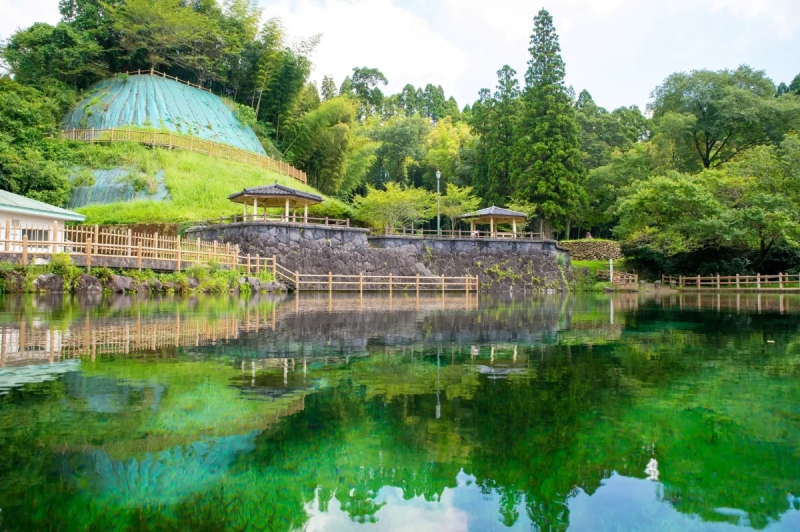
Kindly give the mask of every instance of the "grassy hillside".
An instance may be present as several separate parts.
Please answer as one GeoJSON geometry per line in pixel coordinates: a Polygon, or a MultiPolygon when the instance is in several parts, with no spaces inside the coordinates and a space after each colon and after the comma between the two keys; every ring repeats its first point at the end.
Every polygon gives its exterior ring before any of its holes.
{"type": "Polygon", "coordinates": [[[315,189],[291,178],[250,165],[228,161],[191,152],[155,150],[132,144],[105,146],[102,155],[86,162],[89,168],[104,168],[116,166],[131,167],[138,176],[151,176],[163,169],[164,182],[172,199],[163,202],[142,200],[98,205],[90,205],[76,210],[87,216],[86,224],[99,224],[190,222],[242,213],[242,206],[229,201],[227,196],[246,187],[270,184],[276,182],[294,188],[316,193],[315,189]]]}

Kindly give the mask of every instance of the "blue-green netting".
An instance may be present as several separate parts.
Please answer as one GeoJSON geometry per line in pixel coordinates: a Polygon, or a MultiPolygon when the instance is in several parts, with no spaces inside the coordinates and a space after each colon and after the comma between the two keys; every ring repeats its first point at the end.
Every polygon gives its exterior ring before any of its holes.
{"type": "Polygon", "coordinates": [[[252,129],[241,124],[234,114],[220,97],[206,91],[171,80],[147,74],[108,79],[97,84],[88,95],[64,120],[64,129],[94,128],[98,129],[121,128],[128,126],[162,128],[208,140],[227,144],[262,155],[266,154],[252,129]]]}
{"type": "Polygon", "coordinates": [[[116,168],[105,170],[92,170],[96,184],[89,186],[78,186],[73,188],[66,208],[74,209],[92,204],[104,204],[129,201],[140,199],[147,199],[157,201],[161,201],[169,198],[169,194],[164,184],[163,171],[159,171],[154,178],[157,184],[154,194],[149,194],[147,190],[137,192],[134,188],[126,179],[131,169],[127,168],[116,168]]]}

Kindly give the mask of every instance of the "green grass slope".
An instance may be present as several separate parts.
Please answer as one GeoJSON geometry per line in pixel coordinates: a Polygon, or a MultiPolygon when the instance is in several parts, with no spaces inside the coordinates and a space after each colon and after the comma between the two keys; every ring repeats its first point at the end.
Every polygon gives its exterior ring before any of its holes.
{"type": "Polygon", "coordinates": [[[131,143],[104,147],[102,156],[89,161],[85,167],[94,168],[120,166],[130,167],[139,175],[154,175],[163,169],[164,181],[171,198],[165,201],[140,200],[105,204],[89,205],[75,210],[87,216],[86,224],[176,223],[197,221],[242,213],[242,205],[230,202],[228,196],[247,187],[277,183],[297,189],[317,193],[315,189],[292,178],[253,166],[190,152],[150,149],[131,143]]]}

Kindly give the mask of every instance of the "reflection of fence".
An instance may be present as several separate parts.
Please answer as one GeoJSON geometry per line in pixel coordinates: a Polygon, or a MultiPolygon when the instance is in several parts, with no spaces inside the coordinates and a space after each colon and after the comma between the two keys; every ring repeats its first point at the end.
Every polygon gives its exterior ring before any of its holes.
{"type": "Polygon", "coordinates": [[[772,275],[766,275],[758,274],[754,275],[712,276],[670,276],[662,275],[662,284],[687,289],[734,289],[751,290],[776,289],[780,290],[791,289],[800,289],[800,274],[792,274],[780,273],[772,275]]]}
{"type": "Polygon", "coordinates": [[[289,176],[303,183],[307,183],[306,174],[288,164],[276,160],[269,157],[221,143],[203,140],[189,135],[155,130],[112,129],[97,129],[93,128],[67,130],[62,133],[66,139],[74,141],[97,142],[133,142],[146,145],[166,147],[170,149],[179,149],[191,151],[253,165],[289,176]]]}
{"type": "Polygon", "coordinates": [[[296,272],[291,272],[277,264],[277,276],[287,281],[297,290],[357,291],[361,294],[365,291],[388,291],[391,295],[392,291],[413,291],[417,293],[424,291],[456,291],[469,292],[478,291],[480,285],[476,276],[451,277],[443,276],[402,276],[390,274],[386,275],[368,275],[360,274],[356,275],[334,274],[307,274],[296,272]]]}
{"type": "Polygon", "coordinates": [[[533,240],[537,241],[543,239],[543,233],[527,232],[480,231],[463,230],[459,229],[438,231],[434,229],[428,229],[408,228],[404,227],[399,229],[384,228],[384,235],[389,236],[401,236],[415,238],[435,239],[439,238],[444,239],[452,239],[456,238],[471,239],[492,239],[515,240],[533,240]]]}
{"type": "Polygon", "coordinates": [[[26,362],[54,362],[75,357],[114,354],[150,353],[181,346],[206,346],[237,339],[244,332],[274,331],[278,320],[293,314],[324,311],[327,299],[327,312],[401,311],[477,309],[478,299],[468,294],[466,298],[460,296],[392,297],[360,297],[356,296],[312,297],[294,297],[294,303],[274,304],[271,308],[263,309],[257,305],[249,306],[238,312],[212,319],[204,316],[175,314],[165,319],[158,317],[143,318],[139,315],[129,318],[93,320],[90,316],[73,323],[67,328],[33,324],[23,321],[12,326],[0,326],[0,367],[26,362]]]}
{"type": "MultiPolygon", "coordinates": [[[[615,287],[625,289],[638,289],[638,275],[625,272],[615,271],[613,273],[612,285],[615,287]]],[[[610,274],[610,270],[596,270],[596,276],[598,280],[608,281],[610,274]]]]}

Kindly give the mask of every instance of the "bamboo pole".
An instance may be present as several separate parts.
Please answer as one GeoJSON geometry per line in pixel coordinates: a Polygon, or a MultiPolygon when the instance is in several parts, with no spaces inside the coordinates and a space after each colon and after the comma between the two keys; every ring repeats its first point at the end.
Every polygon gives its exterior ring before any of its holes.
{"type": "Polygon", "coordinates": [[[137,252],[137,268],[140,272],[142,269],[142,239],[140,238],[138,243],[137,252]]]}
{"type": "Polygon", "coordinates": [[[181,238],[179,234],[176,238],[177,256],[177,262],[176,267],[177,271],[181,271],[181,238]]]}
{"type": "Polygon", "coordinates": [[[86,253],[85,263],[87,274],[91,274],[91,264],[92,242],[92,236],[88,236],[86,242],[86,248],[85,255],[86,253]]]}
{"type": "Polygon", "coordinates": [[[23,233],[22,254],[22,264],[27,266],[28,262],[28,237],[26,232],[24,235],[23,233]]]}

